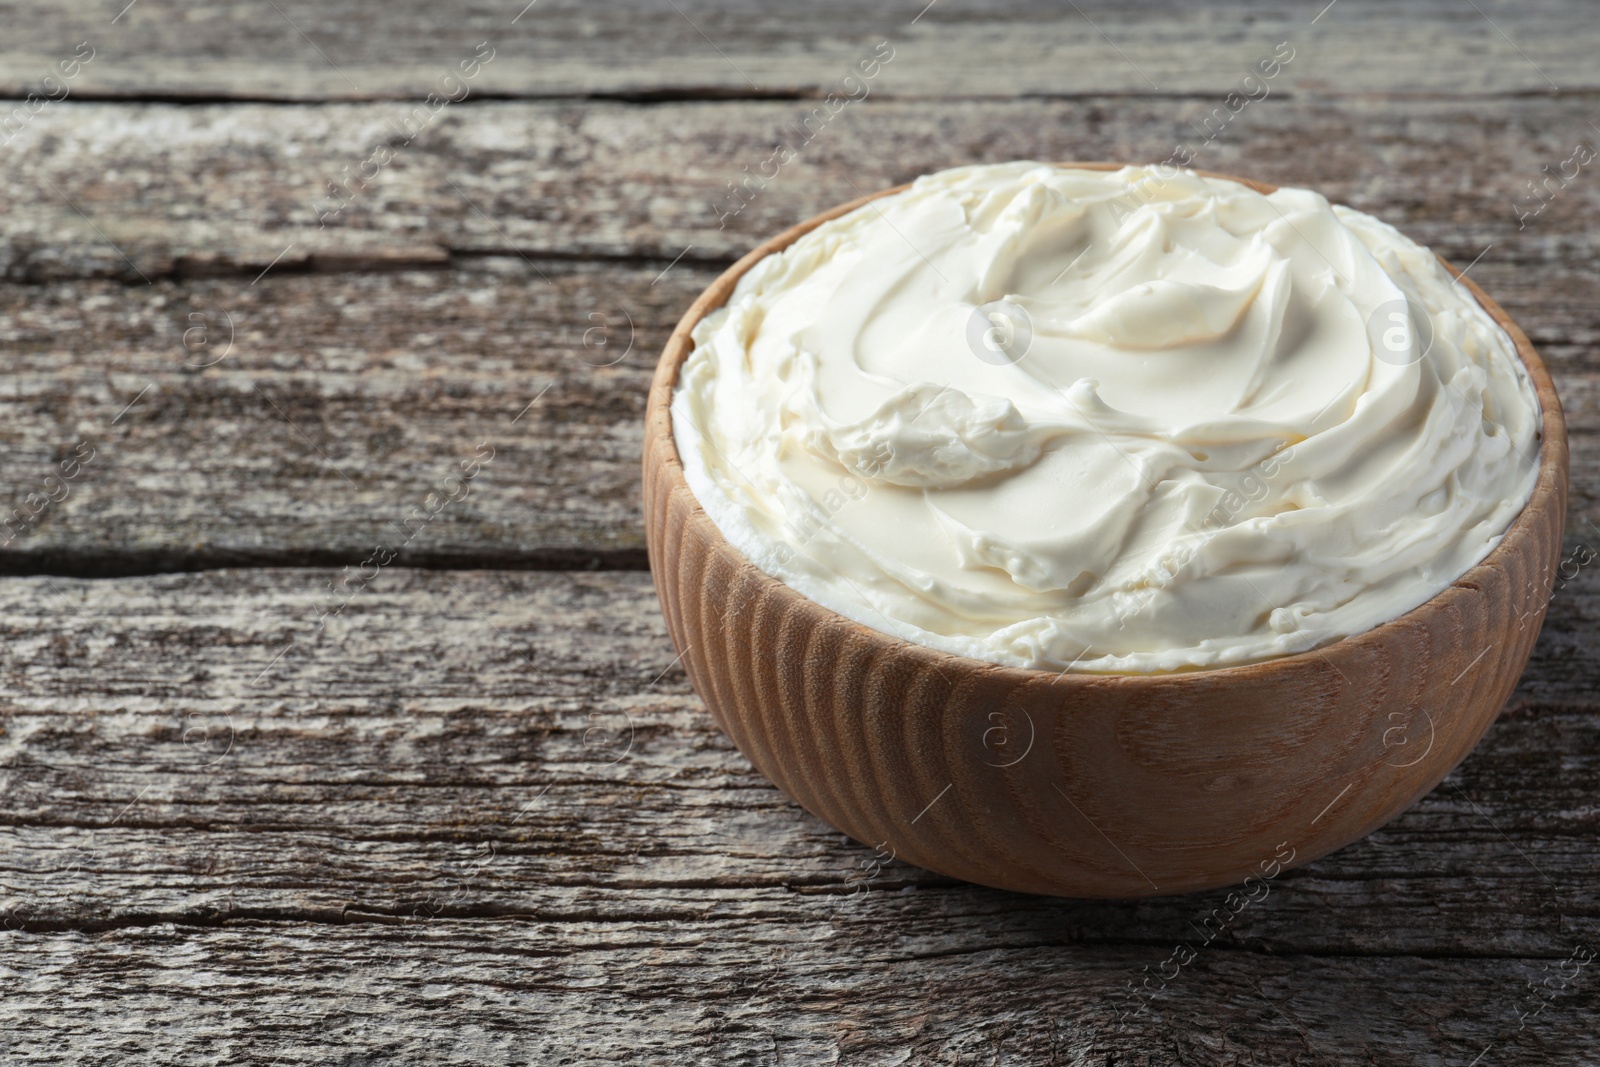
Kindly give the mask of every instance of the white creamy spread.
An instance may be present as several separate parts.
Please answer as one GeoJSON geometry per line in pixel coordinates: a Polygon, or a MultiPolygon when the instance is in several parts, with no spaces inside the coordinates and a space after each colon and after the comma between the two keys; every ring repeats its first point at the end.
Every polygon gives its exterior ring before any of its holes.
{"type": "Polygon", "coordinates": [[[984,661],[1060,671],[1157,672],[1243,663],[1303,651],[1394,619],[1447,587],[1492,550],[1529,498],[1537,473],[1539,405],[1510,338],[1428,252],[1386,224],[1298,188],[1262,195],[1236,183],[1166,167],[1084,172],[1025,162],[942,171],[823,225],[744,274],[726,306],[699,323],[671,405],[675,438],[691,490],[728,541],[766,573],[837,613],[893,636],[984,661]]]}

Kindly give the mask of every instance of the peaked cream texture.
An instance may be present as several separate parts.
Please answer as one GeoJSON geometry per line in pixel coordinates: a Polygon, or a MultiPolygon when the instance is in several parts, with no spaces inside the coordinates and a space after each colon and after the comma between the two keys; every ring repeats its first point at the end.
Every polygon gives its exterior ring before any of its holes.
{"type": "Polygon", "coordinates": [[[1295,188],[1264,196],[1240,184],[1166,167],[1099,172],[1017,163],[946,170],[825,224],[744,275],[726,306],[700,322],[673,401],[674,432],[691,490],[726,537],[758,567],[829,609],[894,636],[983,661],[1053,670],[1157,672],[1245,663],[1302,651],[1394,619],[1440,592],[1488,553],[1526,503],[1537,475],[1539,405],[1509,337],[1427,251],[1380,221],[1295,188]]]}

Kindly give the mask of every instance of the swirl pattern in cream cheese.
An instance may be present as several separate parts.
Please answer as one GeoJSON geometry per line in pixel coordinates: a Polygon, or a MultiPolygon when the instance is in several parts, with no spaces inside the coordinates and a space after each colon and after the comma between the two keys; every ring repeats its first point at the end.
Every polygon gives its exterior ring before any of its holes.
{"type": "Polygon", "coordinates": [[[1159,672],[1252,662],[1309,649],[1396,618],[1441,591],[1489,553],[1528,499],[1537,473],[1539,406],[1509,337],[1427,251],[1379,221],[1296,188],[1264,196],[1240,184],[1169,169],[1100,172],[1018,163],[943,171],[821,226],[743,276],[726,306],[700,322],[673,400],[674,433],[691,490],[728,540],[762,570],[839,614],[898,637],[993,663],[1058,670],[1159,672]]]}

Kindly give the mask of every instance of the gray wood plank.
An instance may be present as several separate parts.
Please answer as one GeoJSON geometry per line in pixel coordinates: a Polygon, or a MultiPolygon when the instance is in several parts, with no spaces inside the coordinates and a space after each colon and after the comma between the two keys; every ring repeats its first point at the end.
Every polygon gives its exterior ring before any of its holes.
{"type": "Polygon", "coordinates": [[[644,566],[637,497],[643,402],[651,366],[678,314],[712,275],[682,267],[654,286],[656,270],[546,261],[538,270],[513,259],[467,262],[456,271],[325,277],[286,275],[249,288],[229,278],[152,291],[103,282],[8,290],[7,375],[0,382],[6,511],[22,510],[81,441],[96,451],[57,495],[0,550],[0,566],[13,570],[119,573],[254,563],[360,564],[380,544],[407,563],[434,566],[644,566]],[[199,323],[211,332],[209,346],[183,340],[199,323]]]}
{"type": "Polygon", "coordinates": [[[1132,902],[1073,902],[983,890],[893,862],[873,871],[873,850],[847,841],[776,793],[715,729],[674,663],[646,575],[387,570],[319,633],[320,572],[253,569],[100,581],[33,577],[0,583],[5,692],[0,708],[0,972],[7,985],[0,1034],[8,1062],[317,1063],[357,1050],[397,1063],[609,1062],[642,1056],[665,1063],[972,1061],[1010,1063],[1469,1062],[1492,1042],[1495,1063],[1581,1062],[1592,1041],[1593,967],[1583,970],[1519,1031],[1530,993],[1580,947],[1600,944],[1595,769],[1600,746],[1592,626],[1600,581],[1588,570],[1558,595],[1532,675],[1552,686],[1551,656],[1578,663],[1568,691],[1524,692],[1448,783],[1373,837],[1280,878],[1209,940],[1202,931],[1226,892],[1132,902]],[[1135,1019],[1129,984],[1159,973],[1181,943],[1198,952],[1135,1019]]]}
{"type": "Polygon", "coordinates": [[[1279,879],[1211,941],[1199,933],[1226,893],[1137,902],[1070,902],[1003,894],[875,858],[782,798],[714,728],[672,659],[646,575],[412,568],[642,567],[635,506],[639,416],[650,367],[676,315],[721,266],[769,232],[859,192],[957,162],[1015,158],[1165,158],[1279,40],[1297,51],[1279,79],[1198,153],[1197,164],[1307,185],[1381,215],[1465,264],[1524,324],[1555,370],[1576,436],[1570,548],[1599,547],[1600,253],[1592,225],[1600,194],[1588,169],[1524,225],[1526,183],[1596,136],[1593,13],[1577,2],[1264,5],[977,3],[769,8],[742,0],[672,4],[357,5],[23,2],[0,11],[0,95],[20,96],[86,39],[96,58],[0,149],[0,488],[17,508],[88,441],[66,494],[0,548],[0,572],[112,574],[249,564],[310,565],[98,580],[43,576],[0,580],[0,1060],[22,1063],[1283,1063],[1550,1064],[1592,1060],[1595,970],[1533,993],[1600,938],[1596,875],[1600,583],[1591,564],[1558,593],[1528,673],[1485,743],[1443,786],[1377,835],[1279,879]],[[851,105],[737,215],[723,196],[881,39],[897,49],[864,103],[851,105]],[[481,40],[496,56],[409,146],[385,131],[481,40]],[[323,228],[313,198],[386,142],[396,157],[323,228]],[[357,567],[378,542],[401,552],[321,627],[335,566],[357,567]],[[1132,1023],[1130,985],[1160,971],[1180,943],[1199,952],[1132,1023]],[[428,513],[465,459],[478,461],[468,495],[428,513]]]}
{"type": "MultiPolygon", "coordinates": [[[[644,566],[638,471],[644,400],[654,362],[681,310],[713,275],[709,269],[678,266],[658,281],[653,269],[505,258],[465,260],[450,271],[270,277],[253,287],[218,278],[151,290],[107,281],[0,287],[0,314],[10,325],[0,344],[9,371],[0,381],[0,481],[15,533],[0,532],[0,572],[125,574],[250,564],[359,565],[379,545],[410,566],[644,566]],[[52,475],[83,444],[94,451],[57,503],[41,503],[52,475]],[[184,347],[184,333],[205,325],[208,346],[184,347]],[[465,491],[449,478],[484,457],[465,491]]],[[[1600,362],[1587,335],[1600,289],[1585,272],[1486,262],[1475,271],[1545,345],[1574,435],[1570,534],[1600,546],[1600,454],[1588,446],[1600,424],[1600,362]]]]}
{"type": "MultiPolygon", "coordinates": [[[[1554,973],[1560,959],[1331,958],[1211,949],[1200,954],[1143,1017],[1118,1025],[1128,983],[1158,969],[1172,945],[1086,951],[1049,930],[1006,944],[953,935],[941,914],[918,926],[897,922],[655,921],[643,916],[604,922],[578,915],[465,921],[440,916],[399,925],[243,923],[218,930],[169,925],[100,934],[24,935],[33,961],[13,982],[0,1015],[0,1051],[20,1064],[156,1062],[175,1065],[379,1063],[421,1067],[579,1063],[844,1065],[909,1064],[1114,1064],[1138,1067],[1189,1065],[1401,1063],[1423,1067],[1592,1063],[1594,997],[1590,985],[1565,990],[1521,1030],[1518,1012],[1531,1010],[1528,989],[1554,973]]],[[[1593,983],[1592,964],[1577,981],[1593,983]]]]}
{"type": "MultiPolygon", "coordinates": [[[[100,449],[67,494],[0,548],[0,571],[111,574],[256,563],[357,565],[378,543],[404,549],[403,562],[431,566],[642,566],[636,506],[639,420],[651,365],[675,319],[720,266],[762,236],[843,198],[961,159],[1086,156],[1160,157],[1176,122],[1161,105],[1108,101],[868,105],[841,120],[719,232],[709,198],[793,113],[791,104],[691,106],[499,104],[464,110],[395,164],[327,230],[293,222],[320,174],[335,172],[363,131],[378,126],[386,104],[294,108],[83,105],[51,114],[53,147],[3,158],[20,209],[0,218],[0,351],[8,371],[0,383],[0,481],[11,513],[81,441],[100,449]],[[498,450],[466,497],[417,530],[403,524],[452,470],[484,443],[498,450]],[[544,399],[511,422],[548,385],[544,399]]],[[[1557,374],[1576,434],[1572,536],[1594,537],[1600,478],[1593,449],[1600,277],[1587,218],[1600,209],[1600,186],[1586,170],[1520,230],[1513,194],[1586,120],[1581,100],[1526,98],[1500,104],[1491,123],[1478,103],[1348,100],[1295,110],[1247,112],[1198,161],[1319,188],[1391,220],[1471,269],[1533,335],[1557,374]]]]}
{"type": "Polygon", "coordinates": [[[408,107],[383,103],[293,107],[70,103],[46,110],[0,156],[11,210],[0,217],[0,279],[27,282],[102,276],[133,283],[225,273],[247,284],[275,261],[277,272],[437,265],[444,253],[645,259],[659,271],[682,253],[689,264],[729,262],[765,237],[829,206],[949,165],[1017,159],[1118,159],[1159,163],[1187,144],[1195,166],[1319,189],[1333,199],[1379,215],[1464,265],[1489,248],[1483,262],[1594,264],[1600,241],[1589,222],[1600,207],[1594,162],[1538,201],[1528,189],[1600,135],[1590,97],[1535,97],[1423,100],[1366,97],[1258,102],[1223,124],[1204,125],[1217,101],[1126,99],[974,101],[867,101],[840,112],[805,140],[803,122],[816,105],[781,101],[655,105],[483,102],[445,110],[409,145],[392,132],[408,107]],[[760,173],[779,141],[797,154],[762,188],[760,173]],[[751,186],[737,200],[729,186],[751,177],[751,186]]]}
{"type": "Polygon", "coordinates": [[[439,5],[405,0],[375,10],[354,0],[312,6],[307,0],[240,7],[215,1],[137,0],[137,4],[32,0],[8,5],[8,36],[0,56],[0,91],[22,94],[81,42],[91,41],[98,53],[69,85],[82,96],[323,100],[422,96],[486,40],[495,57],[469,84],[480,93],[519,96],[597,94],[633,95],[822,94],[832,90],[879,41],[892,41],[897,56],[877,80],[879,93],[938,97],[1116,93],[1148,94],[1225,93],[1281,41],[1297,49],[1278,89],[1303,94],[1548,92],[1595,89],[1593,14],[1579,0],[1545,0],[1538,4],[1422,2],[1396,5],[1367,0],[1297,4],[1140,2],[1058,5],[1036,0],[999,3],[911,0],[865,5],[836,0],[806,5],[766,5],[747,0],[699,0],[677,4],[636,0],[599,7],[566,0],[439,5]]]}
{"type": "MultiPolygon", "coordinates": [[[[634,909],[647,899],[664,914],[750,906],[832,907],[870,851],[850,844],[777,794],[719,734],[677,667],[646,575],[423,571],[386,568],[321,627],[325,571],[255,569],[100,581],[32,577],[0,583],[4,609],[3,796],[5,913],[40,930],[223,920],[229,915],[312,919],[351,910],[398,916],[425,899],[442,899],[476,861],[493,872],[449,905],[459,914],[634,909]]],[[[1483,746],[1448,784],[1376,837],[1289,876],[1293,899],[1241,921],[1238,936],[1289,952],[1553,952],[1551,938],[1600,921],[1586,887],[1595,875],[1596,656],[1589,627],[1600,580],[1587,571],[1558,597],[1529,680],[1483,746]],[[1447,898],[1459,913],[1441,925],[1438,909],[1447,898]]],[[[1144,922],[1178,923],[1210,895],[1118,905],[1068,904],[965,888],[895,864],[874,885],[940,887],[945,904],[987,915],[1074,915],[1078,939],[1145,941],[1144,922]]]]}

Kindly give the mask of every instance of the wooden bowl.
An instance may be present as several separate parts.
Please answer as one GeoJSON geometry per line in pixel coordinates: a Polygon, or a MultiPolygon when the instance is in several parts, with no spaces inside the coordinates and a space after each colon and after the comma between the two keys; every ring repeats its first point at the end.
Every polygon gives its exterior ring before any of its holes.
{"type": "MultiPolygon", "coordinates": [[[[670,337],[654,377],[646,418],[643,485],[649,560],[671,638],[696,689],[721,727],[757,768],[806,809],[862,843],[950,876],[1010,890],[1081,897],[1132,897],[1224,886],[1318,858],[1377,829],[1436,786],[1488,731],[1526,665],[1550,595],[1564,528],[1568,450],[1562,411],[1550,378],[1527,338],[1470,279],[1461,281],[1513,339],[1543,406],[1540,470],[1530,501],[1492,553],[1451,586],[1403,617],[1321,648],[1256,664],[1164,675],[1064,674],[999,666],[914,645],[845,619],[755,568],[728,543],[686,486],[668,408],[696,323],[724,302],[747,269],[821,224],[902,186],[836,207],[763,243],[718,278],[692,305],[670,337]]],[[[1061,164],[1115,170],[1120,164],[1061,164]]]]}

